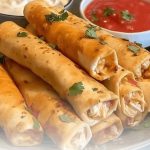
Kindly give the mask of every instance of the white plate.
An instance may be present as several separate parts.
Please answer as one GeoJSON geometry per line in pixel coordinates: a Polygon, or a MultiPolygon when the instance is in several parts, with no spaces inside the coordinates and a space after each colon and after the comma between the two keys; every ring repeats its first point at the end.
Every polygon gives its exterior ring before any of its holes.
{"type": "MultiPolygon", "coordinates": [[[[100,146],[94,146],[90,145],[84,150],[138,150],[144,148],[143,150],[145,150],[145,147],[149,145],[150,146],[150,115],[149,115],[142,124],[132,129],[126,129],[122,135],[117,139],[115,139],[115,140],[100,146]]],[[[0,131],[0,150],[58,150],[54,144],[46,137],[41,145],[32,147],[25,147],[19,148],[21,147],[15,147],[8,143],[2,131],[0,131]]],[[[149,150],[150,148],[149,146],[149,148],[146,150],[149,150]]]]}

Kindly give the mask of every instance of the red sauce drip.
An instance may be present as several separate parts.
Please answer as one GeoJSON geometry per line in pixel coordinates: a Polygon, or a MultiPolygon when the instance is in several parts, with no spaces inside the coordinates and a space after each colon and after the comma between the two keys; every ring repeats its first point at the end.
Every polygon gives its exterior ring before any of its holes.
{"type": "Polygon", "coordinates": [[[128,32],[139,32],[143,31],[150,30],[150,0],[93,0],[87,7],[85,11],[85,14],[88,19],[95,24],[96,24],[104,28],[115,31],[128,32]],[[122,18],[121,13],[121,11],[125,11],[123,10],[128,10],[130,14],[134,15],[132,20],[128,21],[122,18]],[[115,11],[112,15],[108,16],[104,16],[104,10],[109,7],[109,8],[113,8],[115,11]],[[92,14],[93,14],[95,15],[91,15],[92,14]]]}

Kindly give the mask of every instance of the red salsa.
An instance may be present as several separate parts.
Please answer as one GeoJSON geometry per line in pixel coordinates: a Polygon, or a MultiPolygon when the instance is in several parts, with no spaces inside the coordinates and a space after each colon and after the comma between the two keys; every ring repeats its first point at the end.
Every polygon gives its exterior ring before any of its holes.
{"type": "Polygon", "coordinates": [[[143,31],[150,30],[150,0],[93,0],[87,7],[85,10],[85,14],[88,19],[95,24],[96,24],[104,28],[106,28],[110,30],[125,32],[139,32],[143,31]]]}

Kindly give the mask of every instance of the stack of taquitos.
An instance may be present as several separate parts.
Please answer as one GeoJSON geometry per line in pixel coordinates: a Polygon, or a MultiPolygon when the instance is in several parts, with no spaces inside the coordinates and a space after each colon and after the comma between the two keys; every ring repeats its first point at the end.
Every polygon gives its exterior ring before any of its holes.
{"type": "MultiPolygon", "coordinates": [[[[129,42],[128,40],[117,38],[107,32],[103,30],[97,30],[96,32],[97,36],[101,42],[107,44],[115,50],[117,54],[119,63],[121,66],[134,73],[135,76],[138,82],[138,84],[143,91],[145,99],[147,103],[148,107],[148,111],[150,111],[150,92],[146,92],[150,90],[150,53],[146,50],[144,49],[137,45],[139,44],[129,42]],[[135,52],[134,50],[135,48],[135,52]]],[[[70,13],[68,13],[69,15],[67,19],[68,22],[78,27],[86,29],[89,24],[88,22],[70,13]]],[[[60,11],[60,8],[54,8],[58,11],[60,11]]]]}
{"type": "Polygon", "coordinates": [[[138,84],[134,77],[134,74],[131,72],[124,69],[120,67],[119,70],[114,76],[107,80],[103,82],[105,86],[119,96],[119,102],[118,107],[116,113],[121,120],[124,126],[127,127],[132,127],[138,124],[143,120],[147,113],[147,105],[144,99],[144,96],[142,91],[138,86],[138,84]]]}
{"type": "Polygon", "coordinates": [[[62,53],[74,61],[81,66],[93,77],[101,81],[106,79],[112,76],[117,70],[118,66],[118,62],[116,54],[114,50],[105,44],[102,43],[97,40],[99,39],[94,39],[93,35],[91,32],[96,29],[92,29],[90,26],[88,31],[84,30],[83,28],[79,28],[73,25],[67,21],[60,21],[48,22],[49,18],[50,19],[56,20],[56,16],[60,15],[55,9],[51,8],[49,8],[47,4],[42,1],[37,1],[37,0],[29,3],[25,8],[24,13],[26,18],[33,27],[34,27],[38,34],[44,36],[47,41],[55,45],[59,48],[62,53]],[[92,37],[87,37],[90,36],[92,37]]]}
{"type": "Polygon", "coordinates": [[[59,52],[51,48],[43,41],[42,41],[14,23],[12,22],[5,22],[0,25],[0,50],[3,54],[12,59],[31,70],[40,77],[51,85],[63,99],[68,101],[72,106],[81,119],[85,121],[90,124],[94,124],[102,119],[106,118],[112,114],[116,110],[118,102],[118,97],[112,92],[108,90],[100,83],[96,81],[83,72],[81,69],[77,68],[75,64],[65,57],[59,52]]]}
{"type": "Polygon", "coordinates": [[[4,67],[0,66],[0,125],[3,129],[9,141],[16,146],[30,146],[40,144],[42,139],[43,133],[43,131],[38,121],[26,110],[23,98],[19,91],[7,73],[3,68],[4,67]]]}
{"type": "Polygon", "coordinates": [[[30,109],[40,122],[45,132],[52,140],[57,146],[64,150],[78,150],[82,149],[87,145],[90,140],[92,136],[90,128],[87,124],[80,120],[69,105],[64,102],[58,97],[56,93],[50,86],[35,75],[30,71],[24,68],[23,68],[14,62],[8,59],[5,60],[6,67],[9,72],[18,86],[25,99],[27,105],[29,109],[30,109]]]}

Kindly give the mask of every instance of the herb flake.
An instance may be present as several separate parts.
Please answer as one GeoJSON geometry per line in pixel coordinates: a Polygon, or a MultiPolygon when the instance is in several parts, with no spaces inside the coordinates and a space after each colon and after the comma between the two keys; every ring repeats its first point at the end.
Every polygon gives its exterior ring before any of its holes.
{"type": "Polygon", "coordinates": [[[91,20],[92,22],[96,22],[100,20],[99,19],[97,16],[95,11],[92,11],[91,14],[91,20]]]}
{"type": "Polygon", "coordinates": [[[84,86],[82,82],[80,82],[73,84],[69,89],[69,96],[75,96],[81,94],[82,94],[83,90],[84,90],[84,86]]]}
{"type": "Polygon", "coordinates": [[[129,44],[128,49],[135,54],[138,54],[136,53],[140,51],[140,48],[138,46],[134,45],[130,45],[129,44]]]}
{"type": "Polygon", "coordinates": [[[18,32],[17,35],[17,37],[27,37],[28,35],[28,33],[26,32],[18,32]]]}
{"type": "Polygon", "coordinates": [[[86,37],[93,39],[96,39],[97,38],[96,31],[96,27],[95,26],[92,26],[88,27],[88,28],[85,33],[86,37]]]}
{"type": "Polygon", "coordinates": [[[134,16],[127,10],[123,10],[125,11],[121,11],[121,15],[122,19],[127,20],[125,21],[129,21],[133,20],[134,16]]]}
{"type": "Polygon", "coordinates": [[[35,129],[40,129],[40,127],[41,127],[39,122],[38,121],[38,120],[33,117],[33,124],[34,122],[33,127],[35,129]]]}
{"type": "Polygon", "coordinates": [[[106,17],[113,15],[115,11],[113,8],[109,7],[105,8],[103,11],[103,15],[106,17]]]}
{"type": "Polygon", "coordinates": [[[137,42],[134,42],[137,46],[142,47],[142,44],[137,42]]]}
{"type": "Polygon", "coordinates": [[[68,12],[65,10],[61,10],[63,11],[59,12],[59,14],[52,13],[47,15],[45,15],[46,20],[51,23],[53,22],[57,22],[66,20],[68,17],[68,12]]]}
{"type": "Polygon", "coordinates": [[[92,88],[93,91],[98,91],[98,88],[92,88]]]}
{"type": "Polygon", "coordinates": [[[59,116],[59,118],[62,122],[69,123],[74,122],[73,117],[72,119],[69,115],[65,114],[63,114],[59,116]]]}

